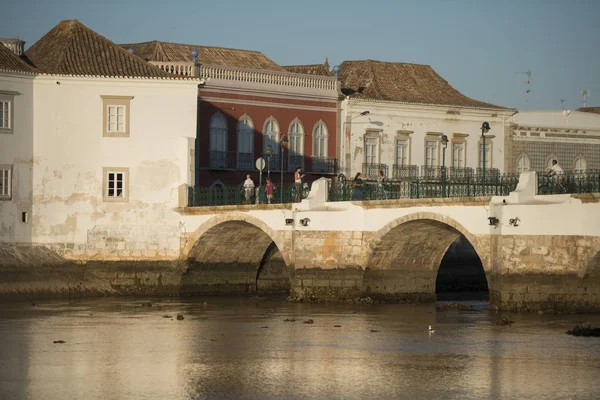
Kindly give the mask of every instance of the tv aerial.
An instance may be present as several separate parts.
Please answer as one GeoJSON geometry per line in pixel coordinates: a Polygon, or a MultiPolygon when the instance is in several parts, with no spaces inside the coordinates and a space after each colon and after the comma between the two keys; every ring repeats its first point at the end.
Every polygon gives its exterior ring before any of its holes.
{"type": "Polygon", "coordinates": [[[520,74],[527,75],[527,80],[523,82],[526,83],[526,94],[525,99],[526,97],[526,104],[528,101],[528,96],[531,90],[530,85],[533,84],[533,80],[531,79],[532,73],[532,71],[528,69],[526,72],[513,72],[516,74],[520,74]]]}
{"type": "Polygon", "coordinates": [[[586,103],[587,99],[591,94],[591,90],[586,90],[580,89],[580,93],[583,99],[582,101],[584,109],[586,107],[586,103]]]}
{"type": "Polygon", "coordinates": [[[566,100],[562,98],[560,99],[562,110],[563,108],[563,112],[565,110],[564,105],[564,103],[566,100]]]}

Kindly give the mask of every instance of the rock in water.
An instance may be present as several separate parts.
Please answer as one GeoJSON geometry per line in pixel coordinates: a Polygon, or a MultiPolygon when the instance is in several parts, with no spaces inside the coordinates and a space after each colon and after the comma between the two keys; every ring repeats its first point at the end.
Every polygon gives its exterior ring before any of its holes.
{"type": "Polygon", "coordinates": [[[595,328],[593,327],[589,324],[577,324],[572,330],[566,331],[567,334],[575,336],[592,337],[600,337],[600,328],[595,328]]]}
{"type": "Polygon", "coordinates": [[[500,325],[510,325],[514,323],[514,321],[510,320],[505,317],[501,317],[503,318],[495,324],[500,325]]]}
{"type": "Polygon", "coordinates": [[[314,323],[313,319],[309,319],[304,321],[303,322],[303,323],[308,324],[312,324],[314,323]]]}
{"type": "Polygon", "coordinates": [[[184,316],[180,314],[178,314],[176,318],[178,320],[184,320],[184,316]]]}
{"type": "Polygon", "coordinates": [[[62,344],[67,343],[63,340],[56,340],[52,342],[55,344],[62,344]]]}

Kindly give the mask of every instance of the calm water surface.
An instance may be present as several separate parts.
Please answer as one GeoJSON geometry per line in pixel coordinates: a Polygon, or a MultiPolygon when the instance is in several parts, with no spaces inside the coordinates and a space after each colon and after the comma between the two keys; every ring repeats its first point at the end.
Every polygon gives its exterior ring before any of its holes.
{"type": "MultiPolygon", "coordinates": [[[[495,324],[503,315],[482,310],[473,312],[437,311],[434,305],[404,305],[342,306],[299,304],[241,298],[200,298],[192,300],[151,299],[152,307],[141,306],[147,300],[125,299],[102,299],[73,302],[42,302],[36,306],[20,303],[0,304],[0,399],[200,399],[204,398],[355,399],[401,398],[414,399],[468,398],[539,399],[600,399],[600,338],[576,338],[563,333],[582,320],[600,326],[600,315],[556,315],[503,314],[516,321],[512,326],[499,326],[495,324]],[[162,316],[185,315],[182,322],[162,316]],[[435,333],[428,333],[428,325],[433,325],[435,333]],[[54,340],[65,340],[65,344],[53,344],[54,340]],[[307,319],[313,319],[315,324],[303,324],[307,319]]],[[[483,308],[485,303],[468,303],[483,308]]]]}

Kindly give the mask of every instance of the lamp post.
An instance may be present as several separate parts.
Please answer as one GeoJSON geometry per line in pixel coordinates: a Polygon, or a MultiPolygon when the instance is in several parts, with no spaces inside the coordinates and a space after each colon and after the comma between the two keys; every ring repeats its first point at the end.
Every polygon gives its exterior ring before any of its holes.
{"type": "Polygon", "coordinates": [[[271,145],[267,145],[265,149],[265,154],[267,158],[267,167],[268,169],[267,176],[270,180],[270,160],[272,153],[272,147],[271,145]]]}
{"type": "Polygon", "coordinates": [[[442,145],[443,150],[442,153],[442,168],[441,172],[442,186],[442,197],[446,197],[446,192],[445,188],[446,180],[445,154],[448,143],[448,139],[447,135],[443,134],[442,134],[440,138],[440,141],[442,145]]]}
{"type": "Polygon", "coordinates": [[[281,169],[280,172],[281,177],[280,184],[280,203],[283,203],[283,173],[284,161],[283,163],[284,155],[284,143],[288,143],[289,141],[287,137],[288,136],[282,135],[279,142],[280,146],[281,169]]]}
{"type": "Polygon", "coordinates": [[[482,123],[481,129],[482,135],[481,133],[482,143],[482,195],[485,195],[485,180],[486,160],[486,147],[485,138],[486,140],[485,133],[486,133],[491,129],[489,123],[486,121],[482,123]]]}

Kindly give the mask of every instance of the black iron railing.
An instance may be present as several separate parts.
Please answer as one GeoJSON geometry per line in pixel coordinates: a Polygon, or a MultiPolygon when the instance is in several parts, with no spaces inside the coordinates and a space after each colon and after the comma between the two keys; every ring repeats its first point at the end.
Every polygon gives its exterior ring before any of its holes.
{"type": "Polygon", "coordinates": [[[592,193],[600,193],[600,171],[596,170],[589,170],[573,173],[565,173],[557,175],[538,174],[538,194],[542,195],[551,194],[557,194],[592,193]]]}
{"type": "Polygon", "coordinates": [[[519,179],[517,174],[497,175],[493,181],[489,180],[487,176],[485,182],[471,177],[441,179],[443,178],[430,178],[425,176],[404,180],[391,180],[384,184],[380,184],[372,180],[365,180],[360,188],[356,186],[350,181],[330,183],[328,201],[373,200],[411,198],[463,197],[486,196],[507,195],[516,188],[519,179]]]}
{"type": "Polygon", "coordinates": [[[376,179],[380,170],[383,171],[384,176],[388,177],[388,164],[363,163],[362,168],[362,172],[363,178],[368,179],[376,179]]]}
{"type": "MultiPolygon", "coordinates": [[[[281,194],[278,186],[275,187],[270,198],[266,195],[266,186],[256,187],[247,192],[241,183],[240,185],[234,186],[230,186],[216,185],[208,187],[188,187],[188,207],[208,206],[229,205],[258,204],[272,204],[281,203],[281,194]]],[[[290,203],[295,200],[296,192],[296,185],[284,185],[283,198],[283,203],[290,203]]],[[[304,184],[301,197],[306,198],[310,191],[310,184],[304,184]]]]}
{"type": "Polygon", "coordinates": [[[316,173],[332,174],[336,172],[336,158],[316,157],[311,157],[311,172],[316,173]]]}
{"type": "Polygon", "coordinates": [[[304,170],[304,156],[298,155],[290,155],[289,158],[288,170],[289,172],[293,172],[298,168],[302,168],[300,169],[304,170]]]}
{"type": "Polygon", "coordinates": [[[237,152],[229,151],[221,151],[211,150],[209,154],[209,168],[219,170],[232,170],[236,168],[236,164],[237,152]]]}
{"type": "Polygon", "coordinates": [[[392,167],[392,180],[403,180],[415,178],[419,176],[419,167],[416,165],[402,165],[394,164],[392,167]]]}

